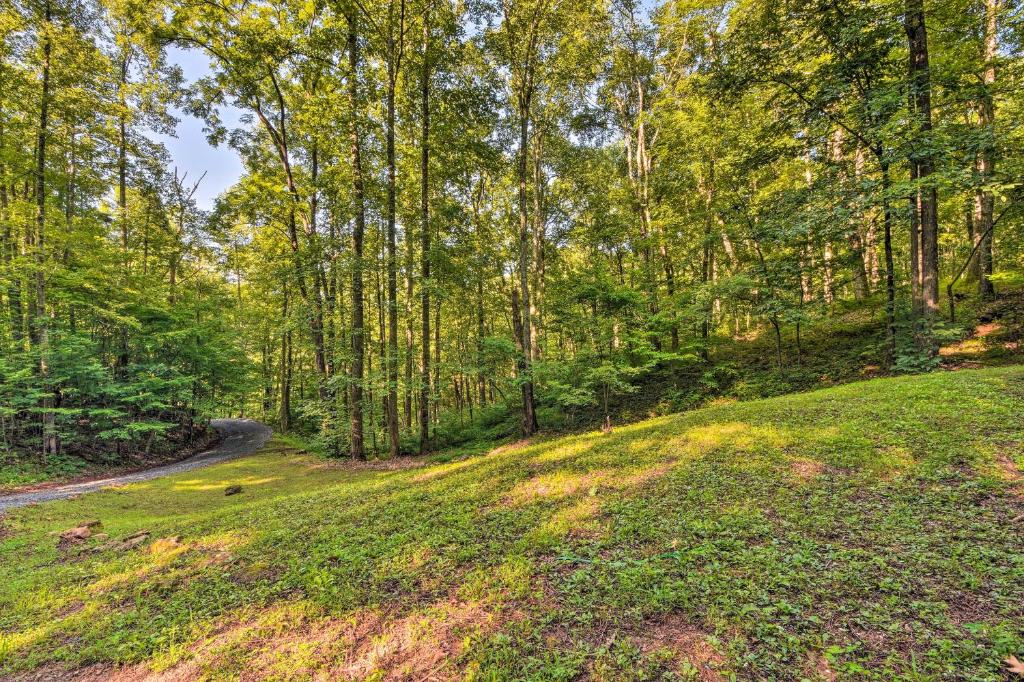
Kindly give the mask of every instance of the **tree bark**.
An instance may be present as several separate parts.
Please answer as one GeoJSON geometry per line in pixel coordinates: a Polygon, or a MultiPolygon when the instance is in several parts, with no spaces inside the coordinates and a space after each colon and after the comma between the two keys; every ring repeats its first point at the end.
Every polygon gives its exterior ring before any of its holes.
{"type": "Polygon", "coordinates": [[[353,265],[351,291],[352,319],[352,352],[350,394],[350,451],[352,458],[362,460],[366,458],[363,433],[363,392],[365,347],[364,342],[363,247],[366,222],[364,185],[361,158],[361,139],[358,121],[359,102],[358,93],[359,62],[357,29],[353,15],[349,15],[348,48],[349,67],[348,92],[351,119],[350,128],[350,159],[353,175],[353,200],[355,217],[352,240],[353,246],[353,265]]]}
{"type": "Polygon", "coordinates": [[[917,247],[919,262],[920,300],[919,307],[921,314],[930,318],[938,315],[938,200],[937,189],[931,178],[934,168],[934,155],[931,149],[932,120],[928,44],[923,0],[906,0],[905,29],[908,37],[909,53],[909,80],[913,113],[917,122],[917,151],[912,151],[910,160],[919,189],[916,201],[916,212],[919,217],[919,243],[917,247]]]}
{"type": "Polygon", "coordinates": [[[978,123],[982,137],[982,142],[976,155],[975,168],[979,185],[974,198],[973,233],[977,249],[978,293],[983,298],[992,298],[995,293],[991,277],[993,273],[992,231],[994,207],[994,195],[985,186],[994,173],[995,159],[994,130],[994,100],[992,91],[996,76],[996,60],[998,44],[997,22],[998,0],[985,0],[982,54],[983,71],[981,92],[977,102],[978,123]]]}
{"type": "Polygon", "coordinates": [[[883,243],[885,267],[886,291],[887,345],[889,364],[895,362],[896,346],[895,289],[894,261],[892,243],[892,218],[888,195],[890,184],[889,169],[888,162],[884,160],[882,150],[877,153],[879,159],[881,176],[883,226],[883,243]]]}
{"type": "Polygon", "coordinates": [[[518,263],[521,306],[522,348],[520,353],[519,378],[521,385],[523,413],[522,418],[522,431],[524,438],[533,435],[538,429],[535,407],[534,386],[532,376],[531,358],[532,338],[531,329],[532,325],[529,283],[530,239],[527,200],[527,158],[529,142],[529,124],[532,93],[527,86],[525,92],[520,94],[519,147],[517,170],[519,223],[519,252],[518,263]]]}
{"type": "Polygon", "coordinates": [[[543,332],[543,320],[541,314],[541,302],[544,284],[544,247],[546,227],[545,204],[544,197],[546,180],[542,165],[542,134],[535,128],[533,150],[533,194],[532,277],[531,287],[530,314],[532,323],[530,352],[532,361],[537,361],[541,356],[540,338],[543,332]]]}
{"type": "Polygon", "coordinates": [[[429,205],[430,117],[429,97],[430,91],[430,10],[429,6],[424,9],[423,42],[423,71],[421,77],[421,228],[421,269],[420,282],[421,304],[421,379],[418,420],[419,424],[419,450],[422,455],[429,449],[430,350],[430,326],[431,304],[430,296],[431,276],[431,243],[429,205]]]}
{"type": "Polygon", "coordinates": [[[389,438],[389,452],[391,457],[397,457],[399,450],[398,390],[398,321],[396,215],[397,209],[397,186],[395,149],[396,105],[396,94],[404,36],[404,5],[403,1],[397,42],[394,35],[394,27],[389,25],[388,41],[385,140],[387,175],[386,227],[387,233],[387,332],[386,373],[387,389],[385,401],[387,410],[385,415],[389,438]]]}
{"type": "MultiPolygon", "coordinates": [[[[714,252],[713,243],[713,225],[714,217],[713,213],[715,185],[715,162],[713,158],[709,158],[707,176],[703,184],[704,205],[705,213],[703,223],[703,236],[701,270],[701,283],[705,288],[710,283],[712,274],[714,252]]],[[[708,362],[710,357],[709,348],[709,341],[712,309],[710,305],[705,305],[703,310],[700,328],[702,340],[700,354],[703,361],[708,362]]]]}
{"type": "Polygon", "coordinates": [[[36,228],[35,243],[35,307],[38,318],[36,323],[40,358],[39,363],[39,373],[43,386],[44,395],[42,402],[43,456],[58,455],[60,448],[59,436],[56,430],[55,415],[53,411],[54,399],[47,386],[49,375],[49,320],[47,314],[46,281],[45,277],[46,263],[45,238],[46,224],[46,183],[45,172],[47,139],[49,135],[49,118],[52,40],[52,4],[47,0],[44,9],[44,23],[42,29],[42,88],[36,152],[36,207],[35,224],[36,228]]]}
{"type": "Polygon", "coordinates": [[[286,284],[283,292],[282,317],[282,322],[284,326],[281,337],[280,397],[279,414],[279,424],[282,432],[289,432],[291,424],[291,397],[292,375],[292,342],[289,315],[289,292],[286,284]]]}

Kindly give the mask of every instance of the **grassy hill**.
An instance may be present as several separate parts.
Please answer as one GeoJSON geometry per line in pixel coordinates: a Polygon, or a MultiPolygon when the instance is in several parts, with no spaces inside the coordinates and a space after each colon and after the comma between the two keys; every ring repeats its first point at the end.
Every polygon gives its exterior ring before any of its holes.
{"type": "Polygon", "coordinates": [[[1024,369],[1015,367],[877,380],[762,401],[725,404],[600,432],[505,446],[481,456],[434,464],[411,460],[360,466],[325,462],[277,443],[254,457],[143,484],[9,513],[0,526],[0,675],[47,680],[74,668],[67,679],[232,679],[598,679],[1006,680],[1006,657],[1024,658],[1024,479],[1024,369]],[[58,549],[55,533],[94,518],[106,535],[58,549]],[[150,533],[132,549],[116,542],[142,531],[150,533]],[[241,495],[223,495],[230,484],[242,485],[241,495]]]}

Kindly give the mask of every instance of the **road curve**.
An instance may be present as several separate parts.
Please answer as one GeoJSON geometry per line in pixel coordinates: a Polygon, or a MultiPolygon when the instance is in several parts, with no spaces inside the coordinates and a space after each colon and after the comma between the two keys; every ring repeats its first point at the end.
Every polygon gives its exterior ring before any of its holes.
{"type": "Polygon", "coordinates": [[[221,419],[210,422],[223,438],[216,448],[200,453],[182,461],[120,476],[7,495],[0,495],[0,513],[12,508],[54,500],[67,498],[113,486],[143,481],[195,469],[253,453],[261,448],[270,438],[272,430],[263,424],[245,419],[221,419]]]}

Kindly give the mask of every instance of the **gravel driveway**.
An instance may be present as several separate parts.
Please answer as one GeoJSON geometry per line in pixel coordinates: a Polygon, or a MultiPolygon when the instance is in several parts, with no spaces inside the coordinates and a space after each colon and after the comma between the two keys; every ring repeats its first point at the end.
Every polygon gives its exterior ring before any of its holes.
{"type": "Polygon", "coordinates": [[[221,419],[210,422],[224,438],[218,447],[201,453],[182,461],[133,473],[100,480],[89,481],[33,491],[4,495],[0,494],[0,514],[8,509],[58,499],[64,499],[108,487],[143,481],[203,467],[253,453],[261,448],[270,438],[272,430],[263,424],[243,419],[221,419]]]}

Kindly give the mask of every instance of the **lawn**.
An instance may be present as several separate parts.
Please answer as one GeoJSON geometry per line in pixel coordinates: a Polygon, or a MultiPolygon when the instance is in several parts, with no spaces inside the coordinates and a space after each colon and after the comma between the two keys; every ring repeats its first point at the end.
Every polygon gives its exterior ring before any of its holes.
{"type": "Polygon", "coordinates": [[[408,460],[359,467],[317,459],[276,441],[259,455],[177,476],[8,513],[0,526],[0,676],[37,675],[75,667],[91,679],[138,679],[165,670],[177,679],[320,679],[755,680],[1008,680],[1007,657],[1024,658],[1024,455],[1024,368],[1010,367],[875,380],[767,400],[719,405],[600,432],[514,444],[445,464],[408,460]],[[101,536],[58,550],[56,533],[96,518],[101,536]],[[144,529],[150,536],[130,550],[111,545],[144,529]],[[224,488],[235,483],[243,492],[225,497],[224,488]]]}

